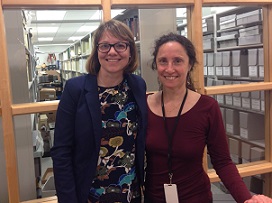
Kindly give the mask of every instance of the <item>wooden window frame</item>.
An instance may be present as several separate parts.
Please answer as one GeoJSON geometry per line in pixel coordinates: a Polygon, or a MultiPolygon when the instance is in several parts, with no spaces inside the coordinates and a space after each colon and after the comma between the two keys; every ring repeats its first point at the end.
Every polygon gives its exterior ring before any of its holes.
{"type": "MultiPolygon", "coordinates": [[[[265,160],[246,164],[236,165],[242,177],[272,172],[272,130],[270,126],[272,126],[272,74],[269,67],[272,67],[272,4],[271,0],[230,0],[226,2],[225,0],[163,0],[140,0],[136,1],[128,0],[57,0],[49,0],[45,1],[39,0],[0,0],[1,4],[0,13],[0,50],[2,50],[0,57],[1,64],[0,69],[0,115],[2,119],[7,179],[8,186],[9,202],[14,203],[20,202],[16,152],[13,117],[19,115],[52,111],[56,110],[58,105],[58,101],[15,104],[12,103],[10,78],[9,71],[5,30],[5,26],[3,18],[3,9],[8,8],[37,8],[41,9],[46,8],[75,8],[88,6],[102,8],[103,12],[103,21],[111,19],[111,9],[116,8],[145,8],[149,7],[153,8],[160,7],[187,6],[188,36],[193,42],[196,47],[197,57],[198,63],[194,73],[194,80],[198,92],[209,95],[261,90],[265,90],[265,142],[266,146],[265,151],[265,160]],[[202,31],[202,6],[224,6],[248,5],[254,5],[263,6],[263,15],[264,63],[265,73],[264,82],[234,85],[228,86],[204,87],[203,70],[203,58],[202,31]]],[[[266,191],[264,193],[272,197],[272,174],[269,179],[265,184],[266,191]]],[[[219,179],[214,170],[207,170],[211,182],[217,182],[219,179]]],[[[57,198],[46,198],[55,202],[57,198]]]]}

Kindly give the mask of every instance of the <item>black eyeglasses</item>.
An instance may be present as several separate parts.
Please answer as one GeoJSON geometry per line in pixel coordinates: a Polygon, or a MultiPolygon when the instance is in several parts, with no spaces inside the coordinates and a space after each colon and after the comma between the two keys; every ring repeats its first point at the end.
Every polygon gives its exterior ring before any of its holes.
{"type": "Polygon", "coordinates": [[[129,46],[129,43],[123,42],[118,42],[114,44],[104,43],[100,43],[97,45],[98,51],[103,52],[101,53],[106,53],[110,51],[111,47],[114,47],[115,51],[118,52],[122,52],[126,51],[128,46],[129,46]]]}

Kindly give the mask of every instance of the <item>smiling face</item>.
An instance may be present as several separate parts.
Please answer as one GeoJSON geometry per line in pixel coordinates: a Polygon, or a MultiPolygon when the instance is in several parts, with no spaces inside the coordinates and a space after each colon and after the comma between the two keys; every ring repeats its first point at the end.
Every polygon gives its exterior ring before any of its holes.
{"type": "MultiPolygon", "coordinates": [[[[116,52],[116,50],[112,46],[109,51],[105,53],[98,51],[98,59],[101,65],[100,70],[100,74],[113,75],[111,74],[118,75],[122,75],[126,66],[128,65],[130,54],[130,47],[128,46],[126,50],[122,52],[116,52]]],[[[128,43],[128,41],[123,40],[116,38],[106,31],[107,32],[104,32],[98,43],[98,44],[103,43],[114,44],[119,42],[123,42],[128,43]]]]}
{"type": "Polygon", "coordinates": [[[174,41],[170,41],[160,46],[156,58],[156,63],[157,67],[158,77],[160,81],[165,88],[169,88],[173,89],[180,88],[185,88],[186,86],[186,81],[187,75],[190,69],[189,58],[186,51],[183,46],[179,43],[174,41]]]}

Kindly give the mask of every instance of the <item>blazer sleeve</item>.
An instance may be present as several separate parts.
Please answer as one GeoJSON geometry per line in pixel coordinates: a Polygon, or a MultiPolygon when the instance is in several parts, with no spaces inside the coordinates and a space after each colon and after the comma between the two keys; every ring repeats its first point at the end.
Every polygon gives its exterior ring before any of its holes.
{"type": "Polygon", "coordinates": [[[66,84],[57,110],[54,137],[54,145],[51,150],[51,156],[53,161],[53,165],[55,184],[58,200],[59,203],[66,202],[77,203],[78,201],[76,193],[76,187],[73,170],[73,165],[72,161],[73,157],[73,152],[75,121],[75,114],[77,106],[77,98],[79,98],[80,90],[77,86],[75,80],[67,80],[66,84]]]}

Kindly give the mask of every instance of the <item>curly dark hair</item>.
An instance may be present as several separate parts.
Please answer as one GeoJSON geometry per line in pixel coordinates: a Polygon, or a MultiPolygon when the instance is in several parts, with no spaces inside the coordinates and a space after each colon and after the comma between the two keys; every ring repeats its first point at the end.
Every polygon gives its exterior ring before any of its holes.
{"type": "Polygon", "coordinates": [[[167,43],[172,41],[177,42],[184,48],[189,58],[189,63],[191,67],[190,71],[187,76],[187,80],[186,82],[187,88],[188,88],[195,91],[195,89],[191,79],[191,74],[189,73],[193,70],[194,66],[197,62],[195,48],[191,41],[185,37],[175,33],[170,32],[172,33],[170,33],[163,35],[155,41],[155,46],[154,50],[152,54],[153,55],[152,68],[154,70],[158,69],[157,68],[156,60],[159,49],[163,44],[167,43]]]}

